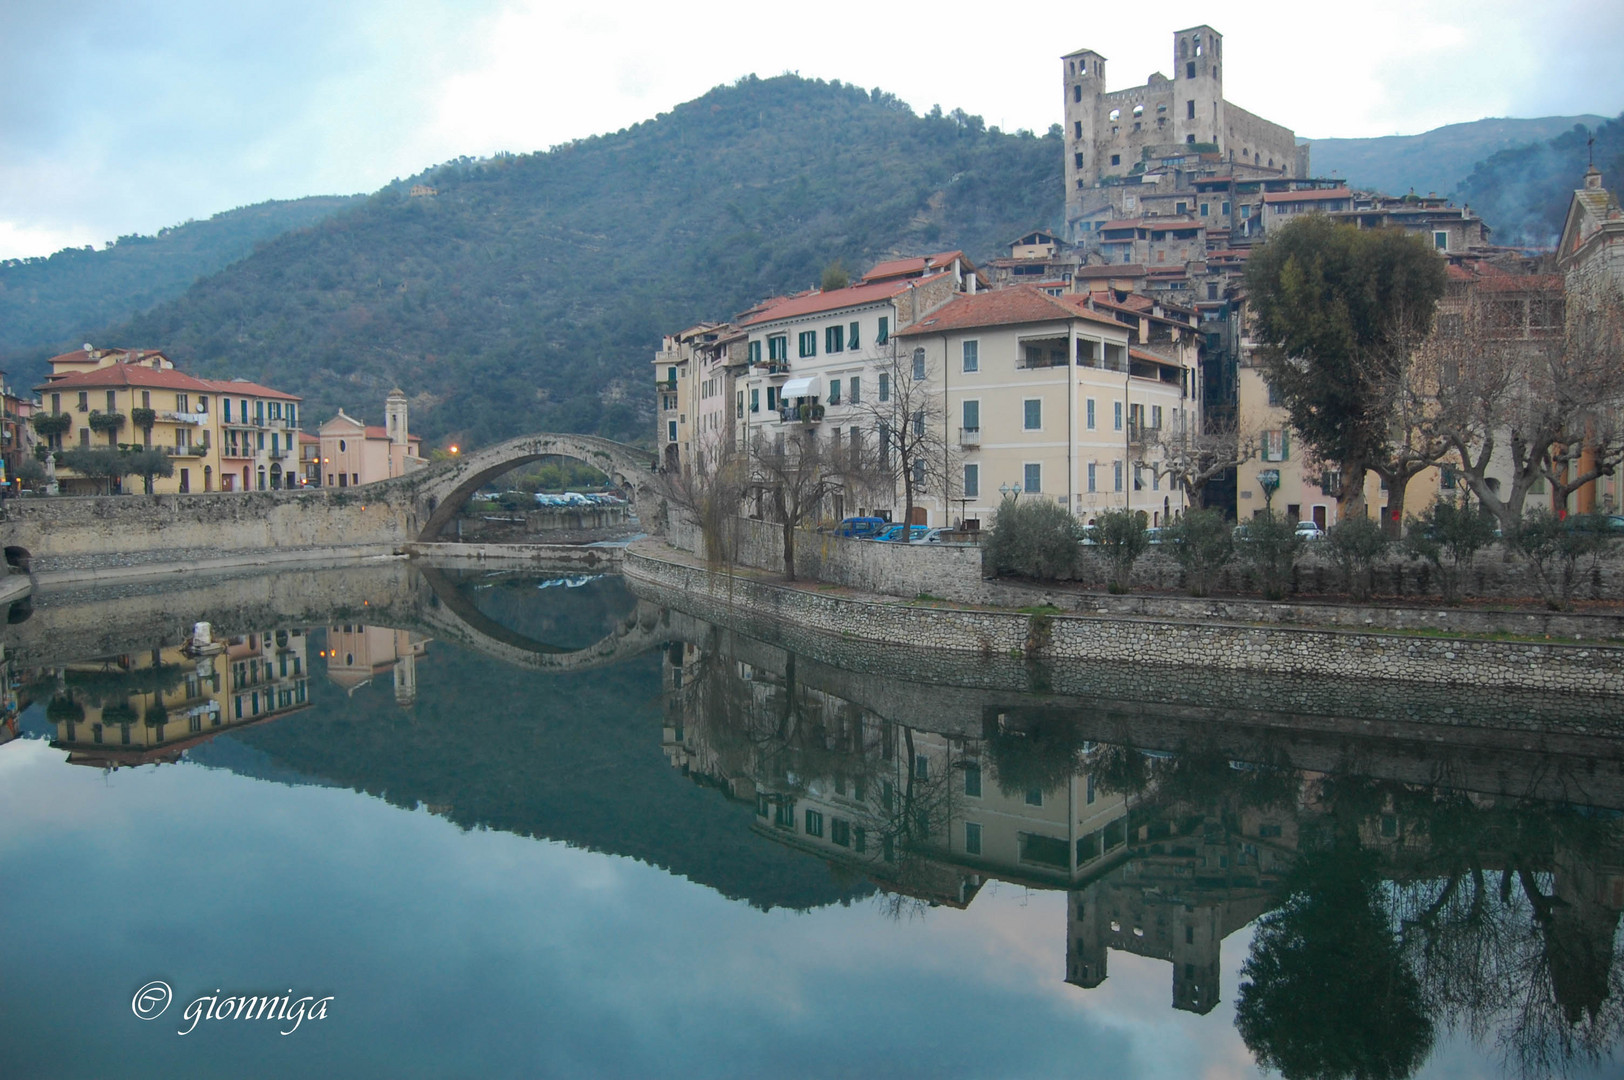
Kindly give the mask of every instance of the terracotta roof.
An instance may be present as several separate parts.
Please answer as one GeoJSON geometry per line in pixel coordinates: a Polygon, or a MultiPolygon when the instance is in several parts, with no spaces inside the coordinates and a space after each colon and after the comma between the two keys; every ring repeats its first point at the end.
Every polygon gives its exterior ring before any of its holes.
{"type": "Polygon", "coordinates": [[[369,439],[388,439],[388,433],[385,427],[381,426],[369,425],[364,428],[365,437],[369,439]]]}
{"type": "Polygon", "coordinates": [[[1330,200],[1335,199],[1350,199],[1353,193],[1346,187],[1331,189],[1265,193],[1262,200],[1267,204],[1330,200]]]}
{"type": "Polygon", "coordinates": [[[959,296],[913,326],[894,335],[898,337],[921,336],[956,329],[1068,320],[1078,318],[1118,328],[1122,325],[1115,320],[1085,309],[1079,305],[1088,298],[1079,296],[1054,297],[1030,285],[1022,285],[1010,289],[959,296]]]}
{"type": "Polygon", "coordinates": [[[899,280],[854,285],[844,289],[825,292],[814,292],[783,300],[767,308],[744,320],[742,325],[751,326],[800,316],[829,312],[890,299],[923,282],[935,280],[946,275],[938,274],[926,278],[899,280]]]}
{"type": "Polygon", "coordinates": [[[318,436],[310,433],[301,431],[299,434],[299,442],[302,444],[319,444],[320,440],[318,436]]]}
{"type": "Polygon", "coordinates": [[[214,392],[214,384],[172,369],[157,369],[132,364],[116,363],[99,368],[68,374],[36,387],[36,390],[60,391],[65,389],[123,387],[139,387],[214,392]]]}
{"type": "Polygon", "coordinates": [[[865,273],[860,280],[864,283],[871,283],[903,276],[911,276],[921,274],[930,268],[940,268],[949,264],[955,259],[964,260],[968,269],[969,261],[960,250],[951,251],[892,260],[878,264],[865,273]]]}
{"type": "MultiPolygon", "coordinates": [[[[103,357],[118,355],[124,357],[124,361],[139,361],[155,355],[163,355],[160,349],[135,349],[107,348],[95,350],[103,357]]],[[[47,363],[54,365],[58,363],[100,363],[101,359],[92,357],[82,348],[51,357],[47,363]]]]}
{"type": "Polygon", "coordinates": [[[1098,227],[1100,231],[1111,229],[1120,229],[1141,227],[1143,223],[1142,219],[1124,219],[1115,221],[1105,222],[1098,227]]]}
{"type": "Polygon", "coordinates": [[[1132,359],[1144,360],[1171,366],[1179,366],[1177,362],[1166,357],[1136,348],[1130,347],[1129,354],[1132,359]]]}
{"type": "Polygon", "coordinates": [[[245,394],[250,396],[295,401],[302,401],[301,397],[276,390],[243,379],[231,380],[207,380],[218,392],[226,394],[245,394]]]}

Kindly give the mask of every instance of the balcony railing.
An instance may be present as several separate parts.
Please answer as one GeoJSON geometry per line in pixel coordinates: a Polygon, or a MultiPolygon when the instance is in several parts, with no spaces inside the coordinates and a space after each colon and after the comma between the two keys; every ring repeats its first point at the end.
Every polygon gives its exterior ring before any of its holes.
{"type": "Polygon", "coordinates": [[[770,375],[787,375],[789,371],[788,361],[778,360],[770,360],[768,361],[759,361],[752,366],[759,373],[764,373],[770,375]]]}
{"type": "Polygon", "coordinates": [[[825,409],[822,404],[815,405],[804,405],[783,407],[779,409],[780,420],[784,422],[797,422],[808,424],[820,422],[824,419],[825,409]]]}
{"type": "Polygon", "coordinates": [[[158,418],[172,422],[199,425],[204,425],[208,423],[208,412],[183,412],[172,410],[158,412],[158,418]]]}
{"type": "Polygon", "coordinates": [[[981,443],[981,433],[979,427],[965,428],[960,427],[959,442],[961,448],[972,448],[979,447],[981,443]]]}
{"type": "Polygon", "coordinates": [[[656,390],[661,390],[672,391],[676,390],[676,380],[672,379],[664,379],[666,380],[656,379],[655,384],[656,390]]]}

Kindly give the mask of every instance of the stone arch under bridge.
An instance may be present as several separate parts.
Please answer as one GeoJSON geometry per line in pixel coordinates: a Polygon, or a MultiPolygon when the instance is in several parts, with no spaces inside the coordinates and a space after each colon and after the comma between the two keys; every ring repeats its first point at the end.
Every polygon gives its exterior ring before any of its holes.
{"type": "Polygon", "coordinates": [[[633,504],[642,503],[645,519],[656,504],[656,453],[596,436],[543,433],[523,436],[467,453],[453,462],[442,463],[387,484],[398,486],[403,479],[411,486],[417,521],[423,522],[418,540],[433,541],[484,483],[520,465],[545,458],[560,456],[578,460],[606,472],[633,504]]]}

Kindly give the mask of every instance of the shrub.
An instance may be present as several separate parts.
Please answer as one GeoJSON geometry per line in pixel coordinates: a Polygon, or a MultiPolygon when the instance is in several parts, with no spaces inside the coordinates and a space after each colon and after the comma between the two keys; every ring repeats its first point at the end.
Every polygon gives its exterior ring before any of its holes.
{"type": "Polygon", "coordinates": [[[1443,599],[1448,603],[1459,602],[1461,582],[1475,560],[1477,553],[1494,542],[1496,525],[1494,517],[1468,504],[1464,498],[1458,502],[1440,499],[1425,514],[1411,518],[1407,525],[1404,543],[1410,553],[1432,564],[1437,569],[1443,599]]]}
{"type": "Polygon", "coordinates": [[[42,437],[65,434],[71,428],[71,415],[63,413],[37,413],[32,418],[31,422],[36,433],[42,437]]]}
{"type": "Polygon", "coordinates": [[[1572,521],[1562,519],[1547,510],[1539,509],[1526,515],[1519,524],[1512,540],[1513,546],[1529,563],[1547,605],[1553,609],[1565,609],[1570,606],[1578,561],[1585,556],[1597,557],[1613,547],[1611,538],[1600,532],[1575,527],[1572,521]]]}
{"type": "Polygon", "coordinates": [[[986,547],[986,557],[995,573],[1013,574],[1042,579],[1070,577],[1076,564],[1078,531],[1077,522],[1071,513],[1056,503],[1037,499],[1023,501],[1011,498],[1004,501],[999,510],[986,547]]]}
{"type": "Polygon", "coordinates": [[[1277,601],[1286,595],[1293,571],[1302,551],[1304,540],[1295,532],[1295,524],[1288,518],[1269,509],[1259,513],[1245,524],[1240,547],[1241,557],[1258,576],[1261,590],[1266,598],[1277,601]]]}
{"type": "Polygon", "coordinates": [[[1130,585],[1133,566],[1149,547],[1149,539],[1143,514],[1123,508],[1103,511],[1096,516],[1094,536],[1098,551],[1111,568],[1110,592],[1125,593],[1130,585]]]}
{"type": "Polygon", "coordinates": [[[1368,600],[1371,591],[1370,572],[1372,566],[1386,551],[1390,540],[1380,524],[1365,515],[1343,519],[1327,531],[1327,543],[1329,554],[1342,570],[1347,590],[1354,600],[1368,600]]]}
{"type": "Polygon", "coordinates": [[[126,418],[123,413],[92,411],[88,418],[88,426],[94,431],[104,434],[118,432],[124,427],[126,418]]]}
{"type": "Polygon", "coordinates": [[[1163,542],[1185,573],[1188,588],[1192,596],[1206,596],[1215,577],[1234,557],[1234,535],[1232,527],[1221,512],[1216,510],[1191,510],[1162,530],[1163,542]]]}

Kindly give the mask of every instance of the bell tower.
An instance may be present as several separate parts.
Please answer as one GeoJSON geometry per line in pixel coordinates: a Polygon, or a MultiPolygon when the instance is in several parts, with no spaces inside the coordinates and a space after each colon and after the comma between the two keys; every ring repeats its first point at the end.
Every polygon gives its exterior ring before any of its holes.
{"type": "Polygon", "coordinates": [[[1225,125],[1222,73],[1222,35],[1209,26],[1201,25],[1174,33],[1174,101],[1172,106],[1175,140],[1184,144],[1211,144],[1223,152],[1225,125]]]}
{"type": "Polygon", "coordinates": [[[391,443],[403,447],[407,444],[408,430],[408,400],[403,391],[397,388],[387,396],[385,409],[387,434],[391,443]]]}

